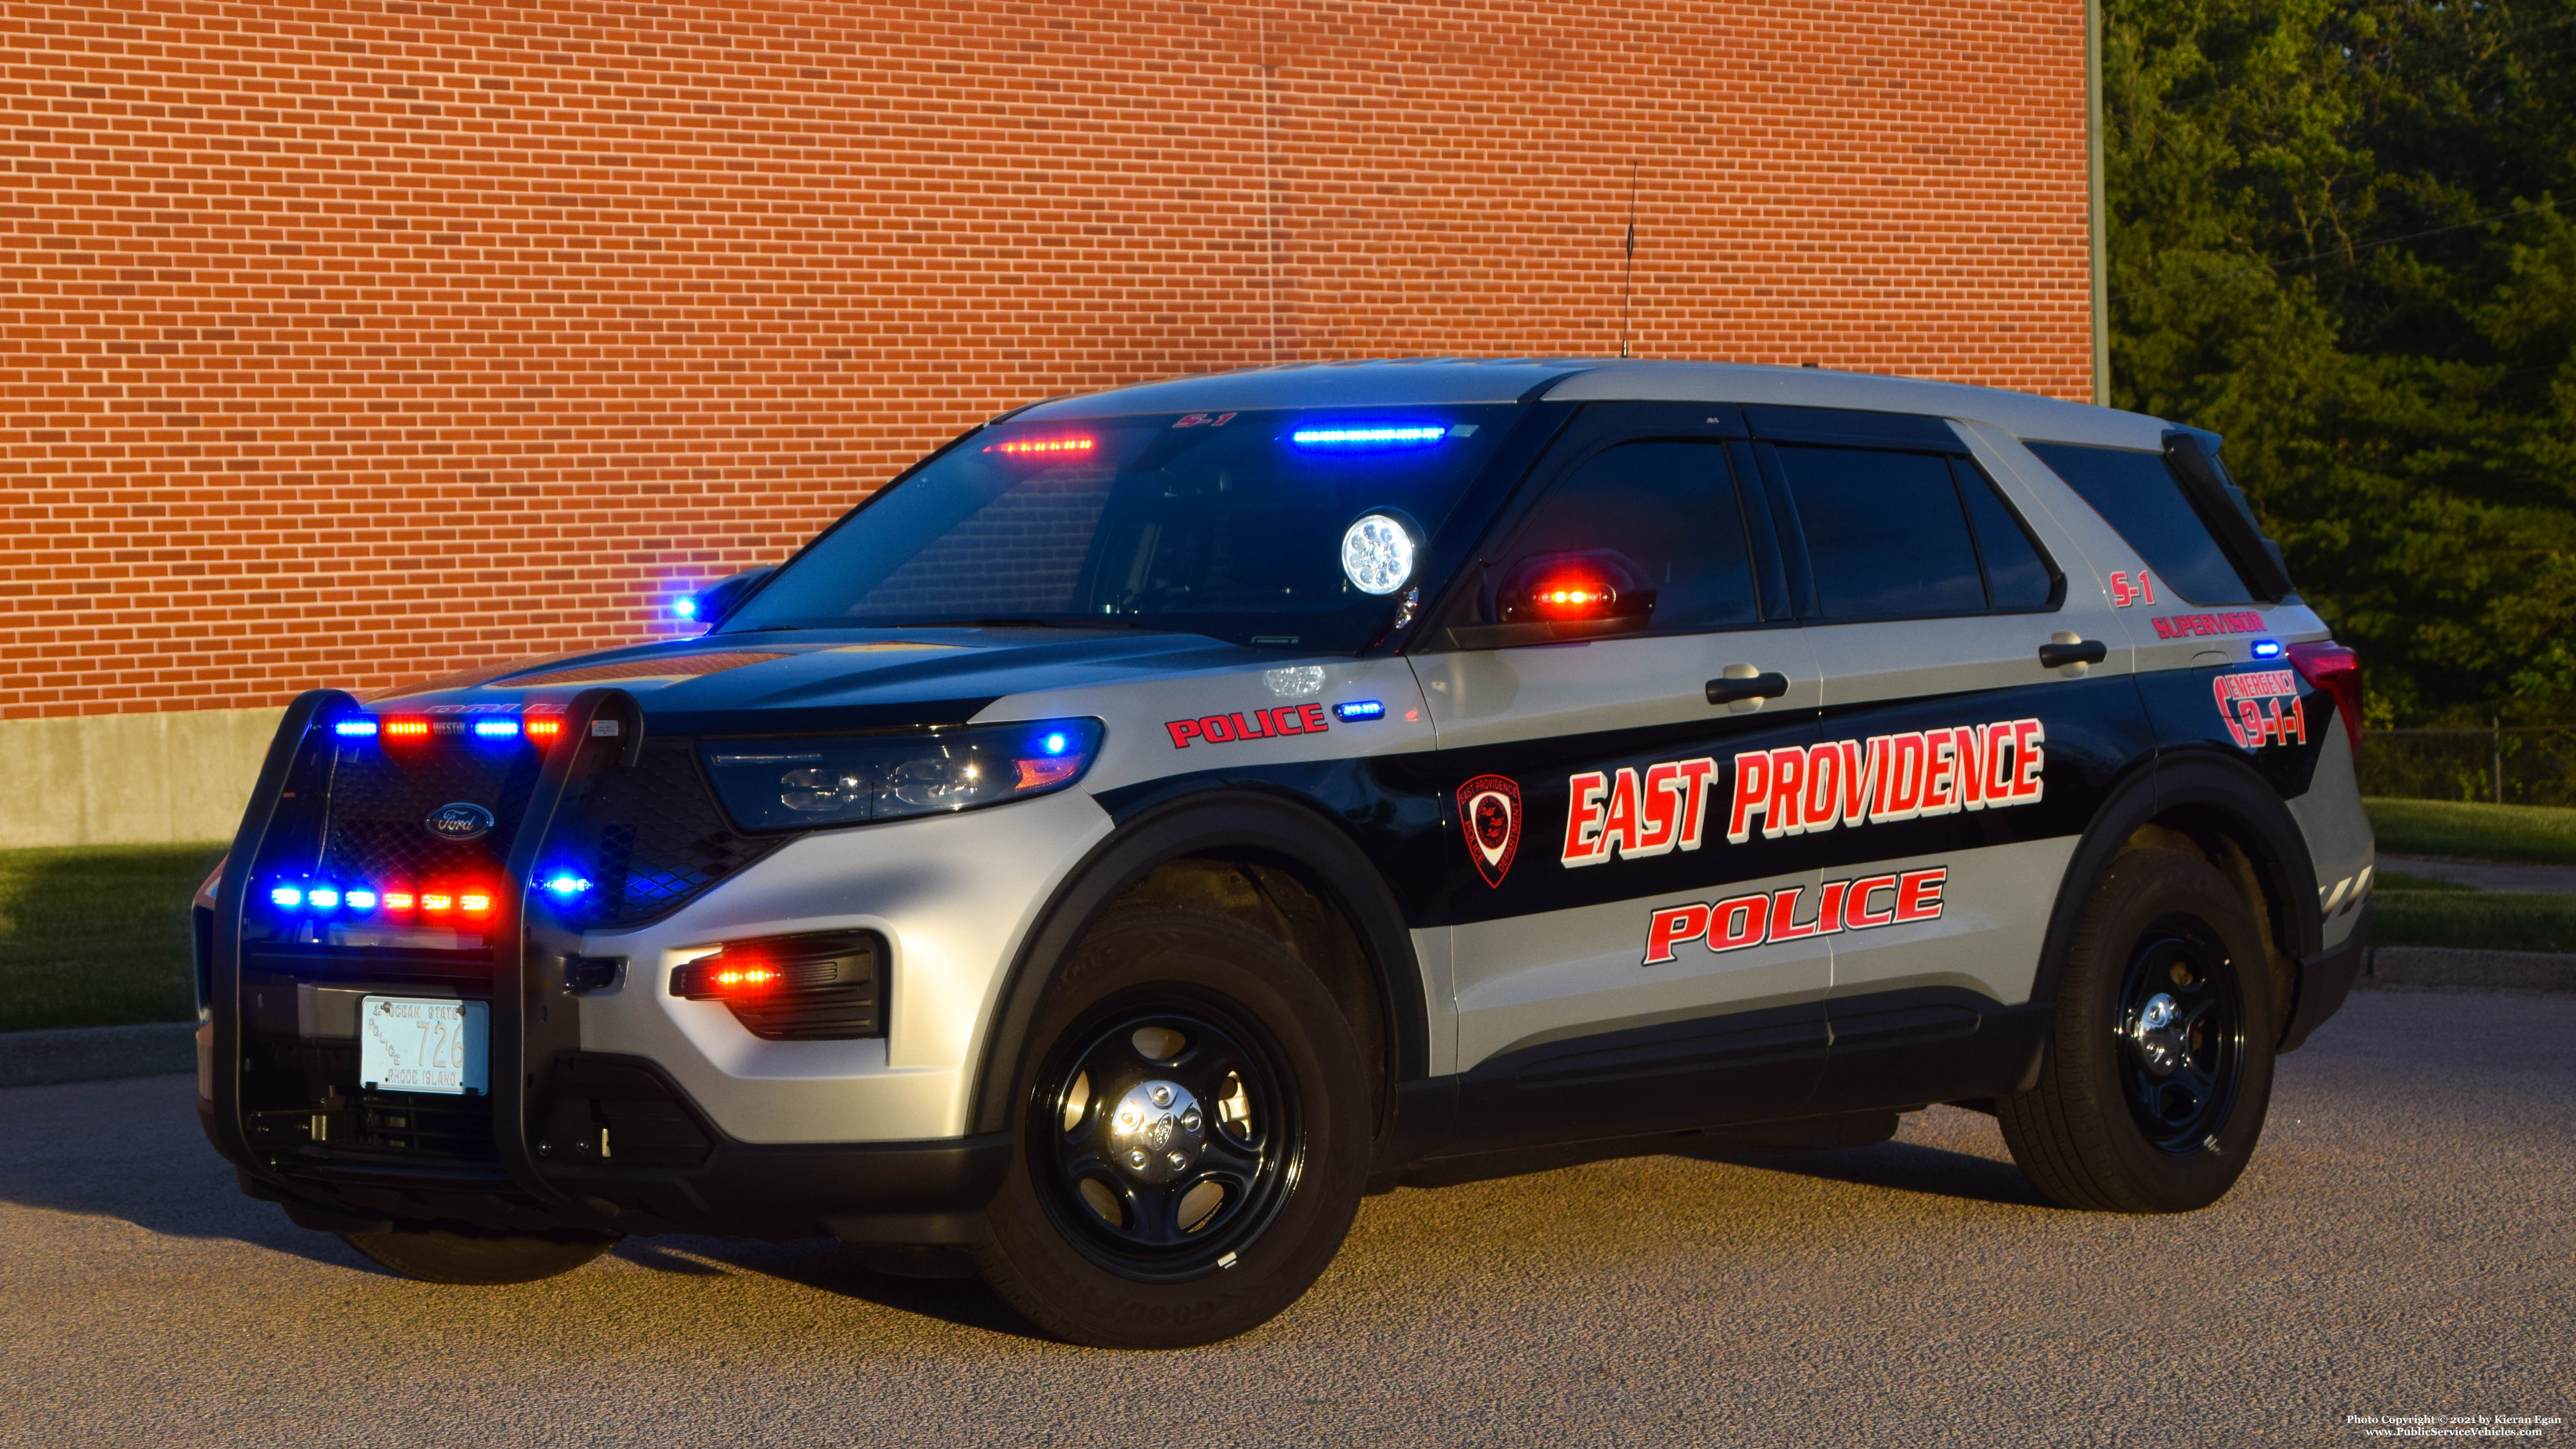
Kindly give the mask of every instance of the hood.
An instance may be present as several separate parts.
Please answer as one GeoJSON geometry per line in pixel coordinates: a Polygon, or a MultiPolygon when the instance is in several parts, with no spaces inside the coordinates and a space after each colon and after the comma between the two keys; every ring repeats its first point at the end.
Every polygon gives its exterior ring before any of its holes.
{"type": "Polygon", "coordinates": [[[522,662],[451,676],[369,698],[369,708],[387,712],[448,713],[560,708],[588,687],[622,688],[638,700],[652,734],[689,734],[873,728],[966,723],[1003,696],[1273,667],[1303,659],[1192,635],[1113,629],[947,628],[779,631],[718,635],[522,662]]]}

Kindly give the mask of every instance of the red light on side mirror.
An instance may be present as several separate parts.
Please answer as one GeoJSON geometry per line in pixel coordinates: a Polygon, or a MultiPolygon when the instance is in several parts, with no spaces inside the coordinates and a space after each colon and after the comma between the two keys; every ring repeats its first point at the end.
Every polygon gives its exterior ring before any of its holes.
{"type": "Polygon", "coordinates": [[[1610,611],[1618,600],[1616,588],[1596,580],[1580,579],[1576,580],[1554,580],[1543,583],[1529,595],[1532,611],[1545,619],[1573,619],[1597,617],[1610,611]]]}

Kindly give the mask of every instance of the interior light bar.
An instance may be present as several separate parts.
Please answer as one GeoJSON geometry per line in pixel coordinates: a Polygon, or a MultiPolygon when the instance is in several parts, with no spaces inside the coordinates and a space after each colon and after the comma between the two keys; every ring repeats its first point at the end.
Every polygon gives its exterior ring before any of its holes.
{"type": "Polygon", "coordinates": [[[474,735],[480,738],[494,739],[519,737],[521,730],[520,721],[514,717],[480,718],[474,721],[471,728],[474,735]]]}
{"type": "Polygon", "coordinates": [[[432,732],[431,722],[424,718],[403,717],[386,719],[381,722],[381,734],[387,738],[402,738],[415,739],[428,737],[432,732]]]}
{"type": "Polygon", "coordinates": [[[981,451],[1009,456],[1061,456],[1087,454],[1095,448],[1096,440],[1090,436],[1072,435],[1062,437],[1018,439],[987,445],[981,451]]]}
{"type": "Polygon", "coordinates": [[[1427,446],[1439,443],[1449,434],[1449,427],[1439,424],[1393,424],[1389,425],[1330,425],[1298,428],[1291,433],[1291,441],[1302,448],[1359,451],[1427,446]]]}
{"type": "Polygon", "coordinates": [[[370,717],[357,717],[336,721],[333,726],[334,734],[346,738],[371,738],[377,736],[379,729],[378,721],[370,717]]]}

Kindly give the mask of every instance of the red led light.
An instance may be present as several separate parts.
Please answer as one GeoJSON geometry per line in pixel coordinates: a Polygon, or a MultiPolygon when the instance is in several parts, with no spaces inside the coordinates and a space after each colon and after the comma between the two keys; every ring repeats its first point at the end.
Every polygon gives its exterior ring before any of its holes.
{"type": "Polygon", "coordinates": [[[1616,600],[1616,592],[1606,585],[1590,579],[1569,579],[1544,583],[1530,594],[1533,610],[1545,617],[1562,618],[1584,617],[1604,610],[1616,600]]]}
{"type": "Polygon", "coordinates": [[[421,909],[426,912],[441,913],[450,909],[455,905],[454,897],[448,893],[430,892],[423,892],[419,899],[421,909]]]}
{"type": "Polygon", "coordinates": [[[561,734],[564,725],[561,717],[548,715],[531,715],[524,719],[524,733],[531,741],[542,742],[550,741],[561,734]]]}
{"type": "Polygon", "coordinates": [[[492,905],[492,897],[488,893],[476,891],[469,891],[458,894],[458,903],[467,914],[479,914],[489,911],[492,905]]]}
{"type": "Polygon", "coordinates": [[[1087,454],[1096,446],[1094,438],[1077,435],[1051,438],[1018,439],[986,446],[982,451],[1010,456],[1062,456],[1087,454]]]}
{"type": "Polygon", "coordinates": [[[427,738],[432,732],[431,721],[420,718],[388,718],[381,722],[381,736],[388,738],[427,738]]]}
{"type": "Polygon", "coordinates": [[[757,990],[773,985],[780,979],[780,973],[773,968],[763,965],[746,965],[718,969],[709,976],[708,983],[719,990],[757,990]]]}
{"type": "Polygon", "coordinates": [[[384,907],[389,910],[412,910],[416,903],[416,895],[407,891],[388,890],[382,893],[381,900],[384,907]]]}

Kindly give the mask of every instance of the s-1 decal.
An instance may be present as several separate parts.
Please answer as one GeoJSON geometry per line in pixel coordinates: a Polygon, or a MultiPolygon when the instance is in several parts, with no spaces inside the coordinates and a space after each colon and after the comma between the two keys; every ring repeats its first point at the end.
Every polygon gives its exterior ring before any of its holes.
{"type": "Polygon", "coordinates": [[[1471,860],[1489,888],[1499,888],[1516,858],[1522,823],[1522,795],[1516,782],[1508,777],[1488,774],[1475,777],[1458,786],[1456,794],[1460,820],[1471,860]]]}
{"type": "Polygon", "coordinates": [[[2262,615],[2251,610],[2226,613],[2206,613],[2157,617],[2150,621],[2158,639],[2179,639],[2203,636],[2267,632],[2262,615]]]}
{"type": "Polygon", "coordinates": [[[1220,743],[1326,731],[1331,727],[1323,704],[1319,702],[1165,722],[1174,748],[1189,748],[1194,743],[1220,743]]]}
{"type": "Polygon", "coordinates": [[[2037,717],[2012,720],[1737,754],[1734,761],[1735,780],[1727,822],[1727,840],[1740,844],[1749,840],[1757,816],[1763,838],[1987,809],[2037,804],[2043,797],[2044,727],[2037,717]]]}
{"type": "Polygon", "coordinates": [[[2135,572],[2133,584],[2131,575],[2124,571],[2111,573],[2109,582],[2113,605],[2117,608],[2126,608],[2139,601],[2153,606],[2156,602],[2149,571],[2142,569],[2135,572]]]}
{"type": "Polygon", "coordinates": [[[2253,751],[2271,743],[2306,744],[2307,734],[2295,673],[2287,669],[2218,674],[2213,678],[2213,696],[2233,740],[2240,746],[2253,751]]]}
{"type": "Polygon", "coordinates": [[[1234,412],[1225,412],[1219,414],[1193,413],[1183,416],[1171,426],[1175,429],[1180,429],[1203,425],[1214,427],[1221,427],[1238,415],[1234,412]]]}
{"type": "Polygon", "coordinates": [[[1715,954],[1804,938],[1937,919],[1943,913],[1946,865],[1895,873],[1820,882],[1812,915],[1798,919],[1807,886],[1733,897],[1710,904],[1693,903],[1652,911],[1643,966],[1673,963],[1675,947],[1698,940],[1715,954]]]}

